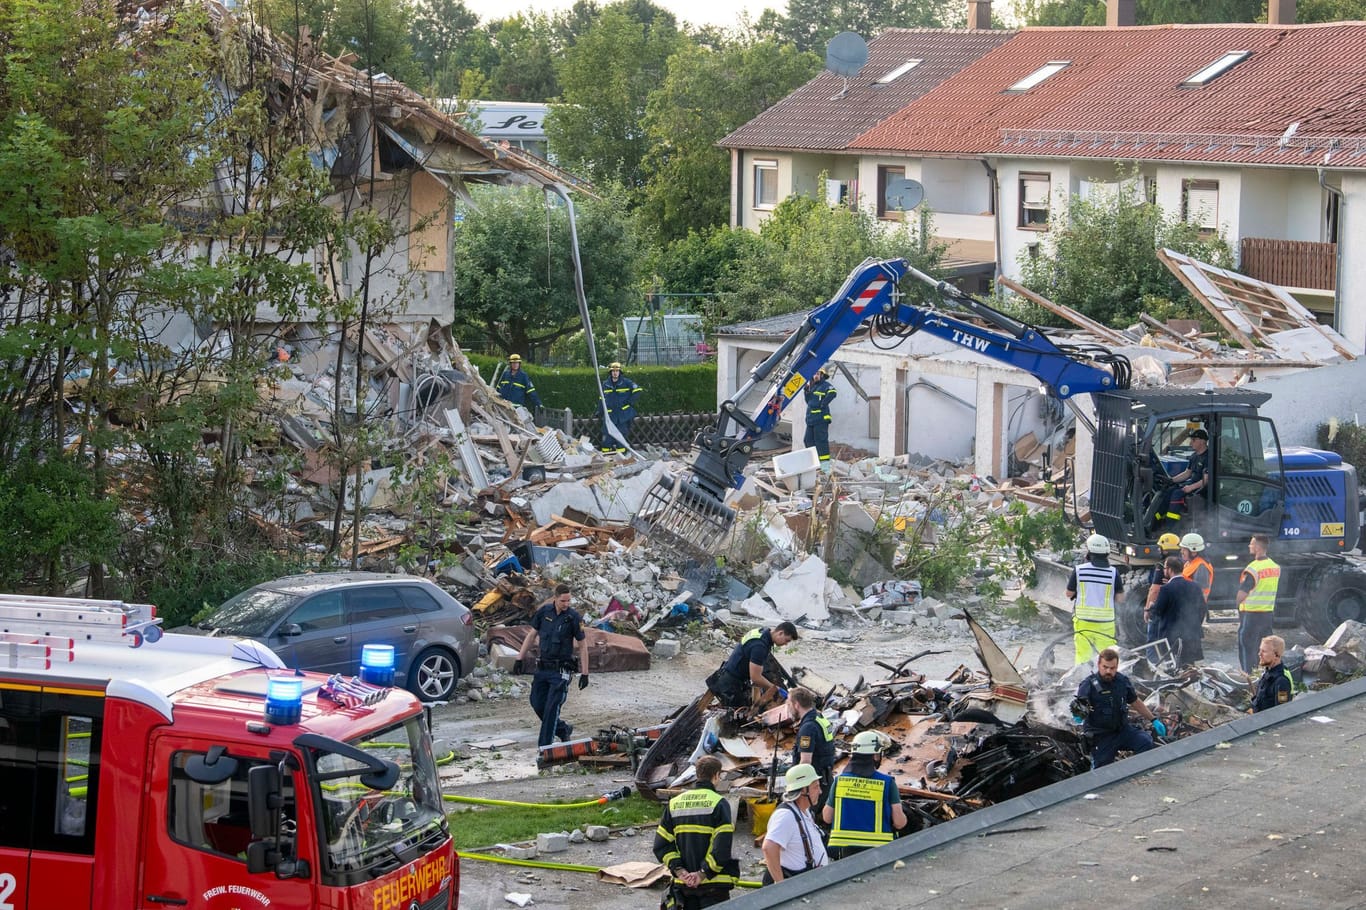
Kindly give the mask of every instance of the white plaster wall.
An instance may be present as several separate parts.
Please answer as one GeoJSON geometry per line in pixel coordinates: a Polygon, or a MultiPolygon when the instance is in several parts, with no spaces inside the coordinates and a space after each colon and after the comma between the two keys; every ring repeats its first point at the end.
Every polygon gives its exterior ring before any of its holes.
{"type": "MultiPolygon", "coordinates": [[[[1296,233],[1290,223],[1289,200],[1290,192],[1290,181],[1288,172],[1269,170],[1250,170],[1244,174],[1241,184],[1241,198],[1240,202],[1241,222],[1239,226],[1240,236],[1266,238],[1284,240],[1309,238],[1296,233]]],[[[1221,208],[1223,194],[1221,185],[1221,208]]]]}
{"type": "Polygon", "coordinates": [[[1344,196],[1340,217],[1339,241],[1340,277],[1338,296],[1340,312],[1339,329],[1351,342],[1357,352],[1366,349],[1366,173],[1346,173],[1341,175],[1341,186],[1344,196]]]}
{"type": "Polygon", "coordinates": [[[904,168],[905,177],[922,182],[922,160],[918,158],[910,158],[862,156],[858,160],[859,198],[859,208],[876,218],[878,203],[878,168],[884,166],[904,168]]]}
{"type": "Polygon", "coordinates": [[[1055,222],[1065,216],[1074,170],[1065,162],[1043,160],[1003,159],[998,166],[1000,193],[998,216],[1000,220],[1000,248],[998,258],[1003,272],[1007,277],[1017,278],[1021,276],[1020,260],[1030,245],[1039,244],[1041,256],[1047,252],[1049,231],[1036,229],[1023,229],[1019,228],[1020,198],[1020,174],[1050,174],[1050,220],[1055,222]]]}
{"type": "MultiPolygon", "coordinates": [[[[1341,421],[1366,421],[1366,357],[1356,360],[1288,374],[1261,377],[1252,388],[1271,393],[1272,397],[1260,410],[1261,414],[1274,420],[1282,446],[1296,445],[1315,446],[1317,426],[1336,416],[1341,421]]],[[[1366,466],[1358,466],[1365,473],[1366,466]]]]}
{"type": "Polygon", "coordinates": [[[1168,219],[1180,219],[1182,212],[1183,180],[1214,180],[1219,182],[1219,202],[1218,221],[1220,233],[1236,251],[1242,234],[1240,230],[1243,170],[1229,168],[1219,168],[1184,165],[1158,165],[1157,170],[1157,202],[1168,219]]]}
{"type": "Polygon", "coordinates": [[[756,208],[754,204],[754,166],[756,161],[765,160],[776,161],[778,166],[777,203],[792,193],[793,179],[793,156],[789,153],[747,149],[742,151],[735,180],[738,184],[738,195],[740,215],[736,226],[756,230],[771,214],[772,208],[756,208]]]}
{"type": "Polygon", "coordinates": [[[991,193],[989,174],[977,159],[940,159],[926,158],[921,163],[921,181],[925,188],[925,203],[935,213],[971,215],[989,214],[991,193]]]}
{"type": "Polygon", "coordinates": [[[837,155],[793,154],[791,158],[791,194],[801,194],[820,200],[825,200],[826,188],[822,178],[823,173],[830,180],[853,181],[858,178],[857,160],[851,156],[837,155]]]}

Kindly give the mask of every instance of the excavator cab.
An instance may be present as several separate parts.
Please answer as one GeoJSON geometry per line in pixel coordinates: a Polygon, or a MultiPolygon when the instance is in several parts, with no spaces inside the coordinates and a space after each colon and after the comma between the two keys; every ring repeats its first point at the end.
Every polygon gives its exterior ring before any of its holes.
{"type": "Polygon", "coordinates": [[[1091,513],[1098,532],[1134,547],[1152,547],[1161,533],[1196,531],[1217,548],[1226,552],[1240,551],[1253,534],[1279,535],[1285,508],[1286,490],[1281,449],[1273,422],[1258,415],[1258,408],[1271,397],[1266,393],[1243,390],[1127,390],[1096,394],[1097,418],[1091,494],[1091,513]],[[1193,464],[1208,475],[1203,489],[1184,494],[1175,478],[1187,477],[1193,464]]]}

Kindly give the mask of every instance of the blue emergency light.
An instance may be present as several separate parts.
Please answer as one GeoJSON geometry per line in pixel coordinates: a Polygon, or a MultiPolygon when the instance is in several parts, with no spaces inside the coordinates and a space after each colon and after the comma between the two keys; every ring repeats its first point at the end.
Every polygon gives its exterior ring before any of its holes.
{"type": "Polygon", "coordinates": [[[393,645],[373,644],[362,645],[360,676],[361,681],[372,685],[387,686],[393,685],[396,659],[395,651],[393,645]]]}
{"type": "Polygon", "coordinates": [[[268,680],[265,707],[265,721],[270,724],[281,725],[297,724],[300,720],[303,695],[303,679],[296,676],[273,676],[268,680]]]}

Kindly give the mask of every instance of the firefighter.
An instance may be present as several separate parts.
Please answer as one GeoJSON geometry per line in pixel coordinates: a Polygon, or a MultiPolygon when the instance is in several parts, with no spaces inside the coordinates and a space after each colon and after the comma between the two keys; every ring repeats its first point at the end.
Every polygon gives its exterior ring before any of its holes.
{"type": "Polygon", "coordinates": [[[538,746],[544,747],[552,744],[557,736],[566,743],[572,735],[572,726],[560,719],[560,712],[567,696],[570,679],[575,672],[580,672],[578,686],[581,691],[589,685],[587,640],[580,614],[570,606],[572,595],[570,587],[563,583],[556,586],[553,598],[541,605],[531,619],[531,627],[522,643],[513,668],[514,674],[522,674],[530,647],[539,640],[540,648],[530,694],[530,702],[540,722],[538,746]],[[574,659],[574,642],[579,645],[579,660],[574,659]]]}
{"type": "Polygon", "coordinates": [[[852,743],[850,759],[843,772],[835,778],[830,797],[822,811],[823,820],[831,828],[828,843],[832,857],[839,859],[891,841],[896,831],[906,827],[907,819],[896,781],[890,776],[878,771],[887,743],[886,735],[868,729],[856,735],[852,743]]]}
{"type": "MultiPolygon", "coordinates": [[[[1152,614],[1152,609],[1166,580],[1165,565],[1167,558],[1180,552],[1180,542],[1178,536],[1169,532],[1161,535],[1157,541],[1161,556],[1158,562],[1150,571],[1148,592],[1143,614],[1146,625],[1146,642],[1153,642],[1159,639],[1159,622],[1152,614]]],[[[1156,657],[1155,651],[1152,656],[1156,657]]]]}
{"type": "Polygon", "coordinates": [[[1278,635],[1268,635],[1261,640],[1258,655],[1263,672],[1258,681],[1252,705],[1248,713],[1256,713],[1292,700],[1295,693],[1295,686],[1292,676],[1282,663],[1286,642],[1278,635]]]}
{"type": "Polygon", "coordinates": [[[507,367],[496,383],[495,389],[501,397],[516,405],[522,405],[531,408],[541,408],[541,401],[531,378],[521,365],[523,359],[517,354],[513,354],[508,357],[507,367]]]}
{"type": "Polygon", "coordinates": [[[788,698],[789,713],[798,726],[792,757],[792,764],[809,764],[814,767],[820,777],[822,786],[821,796],[813,806],[813,813],[820,809],[828,798],[832,781],[835,752],[833,727],[828,719],[823,716],[817,706],[817,697],[813,691],[802,686],[792,688],[788,698]]]}
{"type": "Polygon", "coordinates": [[[799,639],[795,625],[788,620],[770,629],[766,628],[752,629],[746,633],[720,668],[708,677],[706,682],[709,689],[725,707],[736,708],[763,703],[780,694],[785,699],[788,694],[763,676],[764,668],[774,646],[782,646],[799,639]]]}
{"type": "Polygon", "coordinates": [[[608,421],[618,429],[623,440],[629,442],[630,426],[636,416],[635,402],[642,390],[634,381],[623,375],[621,362],[612,362],[609,367],[609,378],[602,383],[602,394],[606,409],[603,420],[601,451],[605,453],[626,454],[626,445],[609,434],[608,421]]]}
{"type": "Polygon", "coordinates": [[[837,394],[824,369],[819,369],[812,375],[812,381],[805,387],[806,423],[804,446],[816,447],[822,471],[830,472],[829,427],[831,420],[830,406],[837,394]]]}
{"type": "Polygon", "coordinates": [[[715,788],[715,780],[721,769],[721,761],[714,756],[704,755],[694,765],[697,777],[696,787],[671,798],[656,831],[652,850],[658,861],[669,869],[673,877],[669,892],[661,906],[683,910],[699,910],[727,900],[739,876],[739,864],[731,855],[733,820],[729,803],[715,788]]]}
{"type": "Polygon", "coordinates": [[[1092,742],[1092,770],[1114,762],[1120,750],[1137,753],[1153,748],[1154,742],[1148,733],[1130,724],[1128,720],[1128,707],[1132,705],[1141,716],[1152,723],[1153,730],[1160,736],[1166,736],[1166,727],[1138,697],[1132,683],[1126,675],[1118,672],[1119,651],[1113,646],[1101,650],[1096,670],[1082,683],[1072,704],[1073,714],[1084,718],[1084,730],[1092,742]]]}
{"type": "Polygon", "coordinates": [[[1110,546],[1108,538],[1099,534],[1091,534],[1086,543],[1088,558],[1073,569],[1067,588],[1067,596],[1074,601],[1074,633],[1075,665],[1089,662],[1094,654],[1116,644],[1115,619],[1115,598],[1122,593],[1122,581],[1118,570],[1109,564],[1108,557],[1110,546]]]}
{"type": "Polygon", "coordinates": [[[1258,646],[1262,639],[1273,632],[1275,603],[1282,569],[1268,555],[1269,538],[1261,534],[1250,537],[1248,549],[1253,558],[1241,573],[1237,598],[1239,614],[1238,642],[1241,667],[1246,674],[1258,665],[1258,646]]]}
{"type": "Polygon", "coordinates": [[[1203,536],[1193,531],[1181,537],[1181,555],[1185,563],[1182,575],[1193,582],[1201,589],[1205,606],[1201,619],[1202,624],[1208,617],[1208,603],[1214,575],[1213,567],[1201,554],[1205,547],[1203,536]]]}

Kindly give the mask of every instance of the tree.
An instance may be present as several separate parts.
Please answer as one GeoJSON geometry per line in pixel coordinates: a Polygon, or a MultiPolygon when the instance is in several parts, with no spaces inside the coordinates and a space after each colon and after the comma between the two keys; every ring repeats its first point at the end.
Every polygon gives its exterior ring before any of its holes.
{"type": "MultiPolygon", "coordinates": [[[[1185,23],[1230,23],[1266,21],[1266,0],[1204,0],[1196,4],[1188,0],[1137,0],[1134,19],[1138,25],[1185,23]]],[[[1020,7],[1020,15],[1028,26],[1098,26],[1106,23],[1106,0],[1028,0],[1020,7]]],[[[1298,17],[1301,22],[1327,21],[1340,18],[1359,18],[1366,5],[1360,0],[1301,0],[1298,17]]]]}
{"type": "Polygon", "coordinates": [[[833,4],[826,0],[789,0],[787,14],[782,20],[779,33],[783,39],[796,45],[799,50],[823,53],[827,42],[837,33],[849,30],[871,39],[887,28],[946,27],[965,23],[965,7],[961,0],[847,0],[833,4]]]}
{"type": "Polygon", "coordinates": [[[559,93],[554,64],[557,52],[551,21],[546,16],[526,17],[519,15],[493,24],[492,44],[497,54],[497,61],[488,75],[497,100],[535,102],[549,101],[559,93]]]}
{"type": "Polygon", "coordinates": [[[549,144],[565,167],[599,185],[620,184],[634,192],[645,183],[643,163],[650,141],[643,127],[648,94],[665,81],[668,59],[684,42],[672,15],[644,0],[626,0],[606,8],[597,22],[566,51],[558,69],[562,104],[551,112],[545,125],[549,144]]]}
{"type": "Polygon", "coordinates": [[[410,24],[409,39],[415,59],[421,66],[428,85],[432,86],[439,96],[451,95],[459,84],[461,70],[456,59],[456,54],[466,36],[478,26],[478,17],[465,6],[463,0],[419,0],[414,7],[410,24]]]}
{"type": "Polygon", "coordinates": [[[384,73],[398,81],[422,85],[422,70],[410,41],[413,11],[405,0],[265,0],[261,12],[263,24],[279,35],[293,38],[300,35],[305,27],[315,47],[335,56],[355,54],[355,65],[374,74],[384,73]]]}
{"type": "MultiPolygon", "coordinates": [[[[1025,286],[1053,301],[1072,308],[1105,325],[1124,326],[1137,322],[1143,310],[1162,317],[1199,317],[1204,312],[1155,254],[1163,246],[1226,269],[1233,266],[1232,250],[1221,236],[1204,236],[1195,225],[1166,219],[1160,207],[1139,198],[1133,192],[1117,192],[1088,199],[1075,198],[1069,203],[1066,224],[1054,225],[1047,236],[1047,254],[1034,259],[1021,257],[1025,286]]],[[[1052,325],[1057,319],[1049,314],[1032,310],[1027,315],[1033,321],[1052,325]]]]}
{"type": "Polygon", "coordinates": [[[1296,15],[1299,22],[1308,23],[1339,21],[1357,21],[1366,20],[1366,0],[1298,0],[1296,15]]]}
{"type": "MultiPolygon", "coordinates": [[[[506,352],[527,355],[547,350],[552,342],[581,328],[573,280],[567,210],[556,201],[535,189],[477,188],[472,192],[474,203],[466,213],[455,242],[455,314],[467,337],[487,342],[506,352]]],[[[626,217],[612,201],[578,199],[576,207],[585,292],[592,306],[619,316],[637,300],[636,271],[637,251],[626,217]]]]}
{"type": "Polygon", "coordinates": [[[715,143],[810,79],[821,68],[817,55],[799,52],[791,45],[767,40],[747,45],[734,43],[714,51],[690,43],[669,59],[667,77],[657,91],[649,95],[644,126],[651,145],[642,166],[647,177],[640,214],[644,227],[664,243],[726,223],[729,216],[730,161],[728,153],[715,143]]]}

